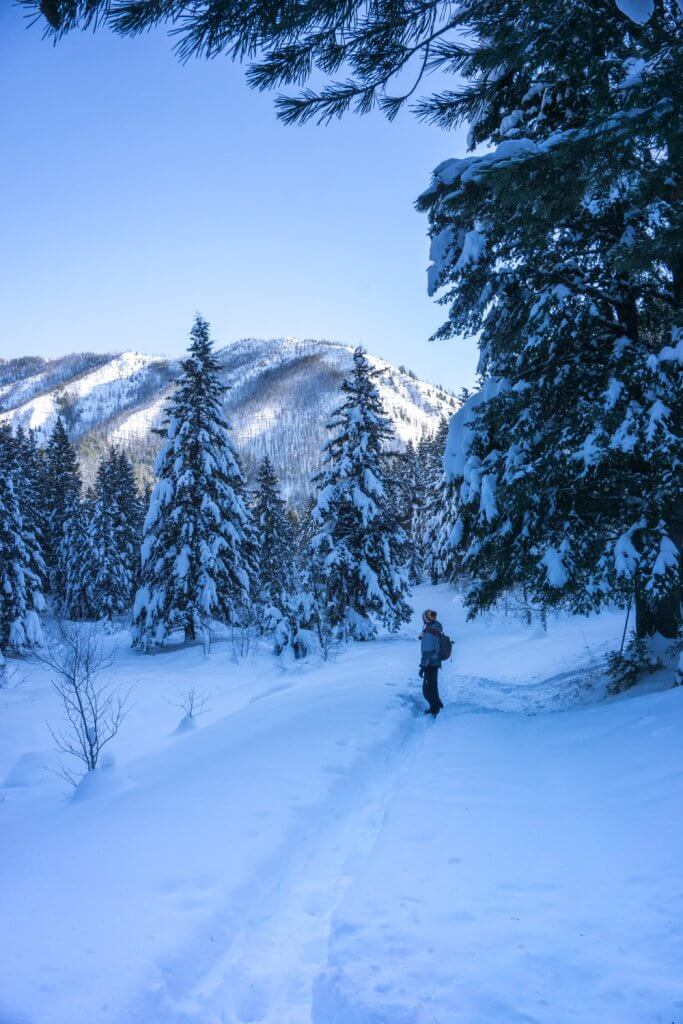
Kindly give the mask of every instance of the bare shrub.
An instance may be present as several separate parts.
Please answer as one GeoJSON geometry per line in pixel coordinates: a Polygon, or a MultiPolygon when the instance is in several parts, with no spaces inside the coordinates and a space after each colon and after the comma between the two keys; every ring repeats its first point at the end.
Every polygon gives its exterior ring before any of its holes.
{"type": "Polygon", "coordinates": [[[207,712],[211,709],[207,705],[208,697],[207,693],[192,687],[191,689],[179,692],[179,699],[176,701],[170,701],[171,704],[185,712],[186,719],[194,719],[207,712]]]}
{"type": "Polygon", "coordinates": [[[231,623],[230,634],[233,656],[234,660],[238,661],[246,657],[253,651],[259,632],[259,623],[255,608],[246,605],[240,608],[239,613],[235,620],[231,623]]]}
{"type": "Polygon", "coordinates": [[[344,638],[339,629],[331,623],[330,619],[325,610],[321,609],[316,613],[313,625],[317,651],[325,662],[335,657],[344,643],[344,638]]]}
{"type": "Polygon", "coordinates": [[[129,710],[132,687],[123,693],[113,686],[109,673],[116,659],[116,649],[105,651],[102,637],[92,625],[82,627],[60,622],[50,643],[35,656],[50,671],[52,684],[61,701],[65,719],[64,729],[57,730],[48,725],[58,753],[74,758],[85,770],[71,769],[60,760],[60,776],[73,785],[77,785],[83,775],[96,768],[103,749],[117,734],[129,710]]]}

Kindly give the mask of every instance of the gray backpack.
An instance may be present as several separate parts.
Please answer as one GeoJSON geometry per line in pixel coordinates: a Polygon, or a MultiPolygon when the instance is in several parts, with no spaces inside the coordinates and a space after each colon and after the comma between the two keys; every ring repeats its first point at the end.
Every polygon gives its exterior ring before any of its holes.
{"type": "Polygon", "coordinates": [[[428,632],[439,637],[439,660],[443,662],[449,659],[452,655],[453,646],[451,638],[442,631],[441,631],[427,627],[425,632],[428,632]]]}

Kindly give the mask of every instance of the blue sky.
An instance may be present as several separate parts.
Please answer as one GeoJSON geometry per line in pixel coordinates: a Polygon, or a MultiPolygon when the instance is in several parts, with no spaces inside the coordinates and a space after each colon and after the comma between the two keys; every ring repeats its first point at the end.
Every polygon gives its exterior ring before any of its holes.
{"type": "Polygon", "coordinates": [[[212,324],[214,336],[223,343],[245,336],[296,335],[362,343],[371,351],[454,388],[473,383],[476,355],[472,342],[427,342],[444,313],[426,294],[426,220],[411,207],[438,161],[464,152],[464,136],[425,126],[406,114],[390,125],[378,114],[326,126],[286,127],[275,120],[272,95],[249,91],[240,68],[222,59],[180,65],[164,32],[124,41],[104,32],[72,35],[53,47],[13,4],[0,9],[0,109],[4,158],[0,165],[0,209],[3,243],[0,253],[0,355],[27,353],[50,355],[81,349],[104,351],[129,348],[174,354],[183,350],[194,312],[199,309],[212,324]]]}

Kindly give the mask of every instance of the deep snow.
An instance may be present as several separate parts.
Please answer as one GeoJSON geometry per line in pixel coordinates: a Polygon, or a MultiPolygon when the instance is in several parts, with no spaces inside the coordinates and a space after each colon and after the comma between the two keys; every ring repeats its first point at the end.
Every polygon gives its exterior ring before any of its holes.
{"type": "Polygon", "coordinates": [[[683,830],[681,826],[683,690],[644,690],[603,702],[600,658],[621,639],[623,615],[551,621],[547,633],[500,618],[465,624],[459,600],[445,587],[417,589],[415,607],[436,607],[457,648],[441,682],[446,709],[435,723],[421,715],[415,622],[399,636],[350,646],[336,660],[281,667],[266,648],[236,664],[227,640],[205,655],[200,647],[171,650],[152,657],[132,653],[119,633],[115,681],[125,688],[135,681],[135,707],[112,748],[116,763],[101,769],[73,796],[49,770],[56,763],[45,721],[56,722],[57,706],[42,668],[18,662],[12,687],[0,693],[0,826],[2,830],[0,1004],[1,1024],[306,1024],[565,1024],[669,1024],[683,1020],[683,830]],[[210,709],[192,728],[177,730],[184,713],[173,705],[178,689],[205,689],[210,709]]]}

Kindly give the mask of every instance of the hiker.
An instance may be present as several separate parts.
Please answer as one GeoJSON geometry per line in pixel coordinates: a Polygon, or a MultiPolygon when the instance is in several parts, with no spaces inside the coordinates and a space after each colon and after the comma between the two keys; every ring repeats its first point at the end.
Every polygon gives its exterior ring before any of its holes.
{"type": "Polygon", "coordinates": [[[443,707],[438,690],[438,673],[441,666],[441,636],[444,630],[438,620],[436,611],[427,609],[423,614],[423,630],[420,635],[421,647],[420,676],[423,680],[423,695],[429,706],[429,712],[434,718],[443,707]]]}

